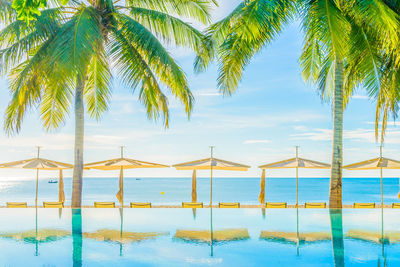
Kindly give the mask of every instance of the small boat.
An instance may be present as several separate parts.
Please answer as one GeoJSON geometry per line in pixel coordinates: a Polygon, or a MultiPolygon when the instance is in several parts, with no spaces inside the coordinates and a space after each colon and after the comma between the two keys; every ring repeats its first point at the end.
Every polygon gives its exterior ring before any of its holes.
{"type": "Polygon", "coordinates": [[[142,180],[140,178],[136,178],[136,180],[142,180]]]}
{"type": "Polygon", "coordinates": [[[55,184],[59,182],[55,179],[51,179],[47,182],[50,183],[55,183],[55,184]]]}

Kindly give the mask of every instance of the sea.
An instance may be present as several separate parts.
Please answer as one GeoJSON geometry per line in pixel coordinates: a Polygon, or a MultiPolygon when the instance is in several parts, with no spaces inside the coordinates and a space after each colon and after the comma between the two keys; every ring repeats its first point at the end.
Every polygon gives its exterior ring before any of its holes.
{"type": "MultiPolygon", "coordinates": [[[[191,178],[128,178],[124,178],[124,203],[135,202],[151,202],[155,205],[161,204],[170,205],[179,205],[183,202],[191,201],[191,178]]],[[[258,196],[260,189],[260,178],[213,178],[213,202],[239,202],[243,204],[258,204],[258,196]]],[[[380,178],[343,178],[343,204],[350,204],[357,202],[371,202],[380,203],[380,178]]],[[[84,178],[83,185],[83,205],[93,205],[94,201],[117,201],[116,196],[118,189],[118,178],[84,178]]],[[[29,206],[34,204],[35,194],[35,180],[19,180],[14,178],[10,180],[0,180],[0,205],[4,205],[8,201],[27,202],[29,206]]],[[[286,202],[293,205],[296,201],[296,180],[292,178],[266,178],[266,201],[273,202],[286,202]]],[[[328,202],[329,196],[329,178],[299,178],[299,203],[310,202],[328,202]]],[[[39,179],[39,203],[46,201],[58,201],[58,183],[49,183],[47,179],[39,179]]],[[[383,189],[384,203],[389,204],[400,201],[397,196],[399,192],[399,178],[384,178],[383,189]]],[[[199,202],[208,203],[210,198],[210,178],[197,178],[197,193],[199,202]]],[[[65,204],[70,205],[72,186],[72,178],[64,178],[64,184],[66,200],[65,204]]]]}

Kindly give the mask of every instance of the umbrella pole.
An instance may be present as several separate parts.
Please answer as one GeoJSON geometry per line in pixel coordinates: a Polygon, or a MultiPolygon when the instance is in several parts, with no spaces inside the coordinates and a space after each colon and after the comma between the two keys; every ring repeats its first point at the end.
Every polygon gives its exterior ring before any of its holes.
{"type": "Polygon", "coordinates": [[[211,256],[213,256],[213,226],[212,207],[212,186],[213,168],[213,151],[214,147],[212,145],[210,148],[211,157],[210,164],[210,202],[210,242],[211,256]]]}
{"type": "Polygon", "coordinates": [[[38,181],[39,173],[39,169],[37,169],[36,176],[36,187],[35,202],[35,206],[37,209],[38,195],[38,181]]]}
{"type": "Polygon", "coordinates": [[[297,165],[296,170],[296,205],[298,208],[298,152],[299,146],[296,146],[296,165],[297,163],[296,167],[297,165]]]}
{"type": "Polygon", "coordinates": [[[120,207],[123,208],[124,196],[123,179],[123,166],[120,166],[120,172],[118,181],[119,183],[119,189],[116,195],[117,198],[121,205],[120,207]]]}
{"type": "Polygon", "coordinates": [[[296,209],[297,213],[297,256],[299,256],[299,210],[297,205],[296,209]]]}
{"type": "Polygon", "coordinates": [[[296,205],[298,208],[299,200],[298,185],[299,184],[298,181],[298,169],[296,166],[296,205]]]}
{"type": "Polygon", "coordinates": [[[210,146],[210,155],[211,153],[210,160],[210,206],[212,206],[213,187],[213,152],[214,146],[210,146]]]}
{"type": "Polygon", "coordinates": [[[383,170],[384,169],[380,168],[381,182],[381,205],[383,209],[383,170]]]}

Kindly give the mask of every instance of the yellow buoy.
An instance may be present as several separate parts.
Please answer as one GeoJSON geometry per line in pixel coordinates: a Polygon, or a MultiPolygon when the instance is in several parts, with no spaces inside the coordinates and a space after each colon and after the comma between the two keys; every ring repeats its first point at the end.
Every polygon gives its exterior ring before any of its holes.
{"type": "Polygon", "coordinates": [[[161,195],[164,195],[166,193],[164,192],[160,192],[161,195]]]}

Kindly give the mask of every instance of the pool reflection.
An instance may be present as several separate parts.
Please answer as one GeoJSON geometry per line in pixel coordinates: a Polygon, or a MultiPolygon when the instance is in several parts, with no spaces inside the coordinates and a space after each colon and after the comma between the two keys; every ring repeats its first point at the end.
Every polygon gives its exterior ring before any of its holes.
{"type": "Polygon", "coordinates": [[[110,266],[114,265],[123,266],[139,265],[154,266],[166,265],[170,266],[205,265],[232,266],[257,266],[262,265],[299,266],[304,265],[347,266],[351,265],[384,266],[388,264],[395,266],[400,264],[400,232],[398,228],[400,212],[396,210],[385,210],[385,230],[381,211],[377,209],[365,210],[307,210],[281,209],[270,210],[248,209],[197,209],[194,218],[193,209],[64,209],[61,217],[58,210],[39,209],[38,214],[32,209],[18,210],[0,209],[0,218],[8,218],[0,221],[0,246],[5,253],[0,253],[0,262],[8,266],[26,266],[18,256],[22,253],[32,266],[52,265],[57,266],[110,266]]]}
{"type": "Polygon", "coordinates": [[[73,250],[72,255],[73,261],[73,265],[74,267],[78,267],[82,266],[82,249],[83,245],[82,224],[82,213],[81,209],[72,209],[72,230],[73,250]]]}

